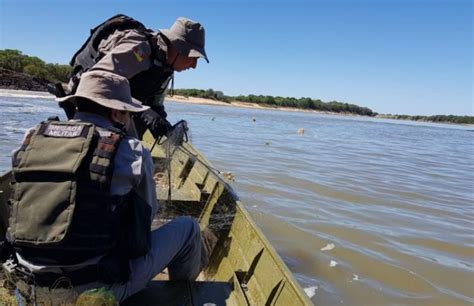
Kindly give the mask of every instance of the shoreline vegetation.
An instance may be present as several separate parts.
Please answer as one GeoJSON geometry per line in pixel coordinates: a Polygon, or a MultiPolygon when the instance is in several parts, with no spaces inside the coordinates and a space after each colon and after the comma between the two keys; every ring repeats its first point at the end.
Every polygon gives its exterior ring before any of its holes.
{"type": "MultiPolygon", "coordinates": [[[[316,112],[326,114],[334,114],[354,116],[365,116],[378,118],[417,121],[463,124],[474,124],[474,116],[439,115],[429,116],[416,116],[393,114],[379,114],[369,108],[343,102],[333,101],[325,102],[307,97],[300,98],[263,95],[252,95],[227,96],[221,91],[210,89],[205,90],[199,89],[176,89],[172,96],[168,95],[167,99],[179,102],[184,102],[219,105],[229,105],[239,107],[271,109],[294,111],[316,112]]],[[[47,83],[67,83],[73,68],[68,65],[46,63],[37,57],[25,55],[19,50],[9,49],[2,49],[0,53],[0,89],[9,89],[39,91],[47,91],[47,83]]]]}
{"type": "Polygon", "coordinates": [[[474,124],[474,116],[438,115],[429,116],[389,114],[379,114],[365,107],[361,107],[356,105],[334,101],[328,102],[323,102],[320,100],[313,100],[309,98],[302,98],[298,99],[290,97],[278,97],[258,95],[238,96],[225,96],[222,92],[209,89],[205,90],[195,89],[176,89],[173,93],[177,96],[168,96],[168,99],[180,102],[195,102],[199,101],[202,103],[228,105],[243,107],[274,109],[289,111],[301,111],[343,115],[364,116],[386,119],[405,120],[441,123],[468,124],[474,124]]]}

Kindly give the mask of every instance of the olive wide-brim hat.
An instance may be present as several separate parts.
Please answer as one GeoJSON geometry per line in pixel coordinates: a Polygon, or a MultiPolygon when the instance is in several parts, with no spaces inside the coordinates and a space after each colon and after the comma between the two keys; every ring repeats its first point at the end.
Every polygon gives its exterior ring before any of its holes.
{"type": "Polygon", "coordinates": [[[96,70],[83,73],[80,82],[74,95],[58,98],[55,99],[60,103],[68,101],[75,103],[75,98],[79,97],[84,98],[108,108],[113,109],[132,112],[140,112],[149,109],[149,107],[141,104],[141,102],[131,96],[129,81],[125,77],[109,72],[96,70]]]}
{"type": "Polygon", "coordinates": [[[179,17],[175,22],[170,29],[160,29],[159,31],[170,41],[180,54],[190,57],[200,57],[205,59],[209,63],[205,50],[205,31],[202,25],[199,23],[184,17],[179,17]]]}

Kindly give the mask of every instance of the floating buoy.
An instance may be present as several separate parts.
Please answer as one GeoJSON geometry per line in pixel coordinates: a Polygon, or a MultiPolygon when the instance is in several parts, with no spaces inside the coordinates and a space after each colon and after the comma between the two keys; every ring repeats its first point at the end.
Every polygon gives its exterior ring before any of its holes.
{"type": "Polygon", "coordinates": [[[324,247],[319,250],[323,251],[329,251],[335,248],[335,245],[332,243],[327,244],[325,247],[324,247]]]}
{"type": "Polygon", "coordinates": [[[226,180],[231,181],[235,181],[235,176],[230,172],[222,172],[222,175],[226,180]]]}
{"type": "Polygon", "coordinates": [[[310,286],[312,287],[304,288],[304,292],[306,293],[309,298],[312,298],[316,293],[317,288],[318,290],[318,286],[310,286]]]}

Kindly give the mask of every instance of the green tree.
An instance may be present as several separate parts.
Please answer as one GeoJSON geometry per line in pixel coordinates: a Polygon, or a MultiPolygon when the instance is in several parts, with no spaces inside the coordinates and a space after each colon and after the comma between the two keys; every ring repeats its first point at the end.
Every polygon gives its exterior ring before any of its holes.
{"type": "Polygon", "coordinates": [[[18,50],[8,49],[3,49],[5,50],[0,50],[0,67],[3,68],[19,72],[22,72],[24,65],[23,61],[25,56],[18,50]]]}
{"type": "Polygon", "coordinates": [[[49,75],[47,70],[41,67],[33,65],[28,65],[23,68],[23,72],[32,76],[43,79],[48,79],[49,81],[49,75]]]}
{"type": "Polygon", "coordinates": [[[68,65],[50,64],[46,63],[38,57],[25,55],[19,50],[5,49],[0,51],[0,68],[2,68],[18,72],[22,72],[40,78],[53,82],[67,82],[72,71],[72,67],[68,65]]]}

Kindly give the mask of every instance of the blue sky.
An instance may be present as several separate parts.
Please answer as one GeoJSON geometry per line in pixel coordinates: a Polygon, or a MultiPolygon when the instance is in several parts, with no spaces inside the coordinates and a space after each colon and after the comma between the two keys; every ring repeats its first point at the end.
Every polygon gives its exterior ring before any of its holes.
{"type": "Polygon", "coordinates": [[[98,0],[92,1],[0,0],[0,49],[9,48],[22,50],[24,54],[37,56],[48,62],[65,64],[88,36],[89,29],[116,13],[125,13],[141,21],[150,28],[169,28],[177,17],[184,16],[200,21],[206,29],[206,48],[211,64],[200,61],[197,69],[175,74],[175,88],[196,88],[221,90],[227,95],[252,94],[313,98],[328,101],[336,100],[368,107],[380,113],[420,115],[446,114],[473,115],[472,75],[473,9],[471,0],[386,0],[266,1],[262,0],[244,1],[218,0],[142,1],[98,0]]]}

